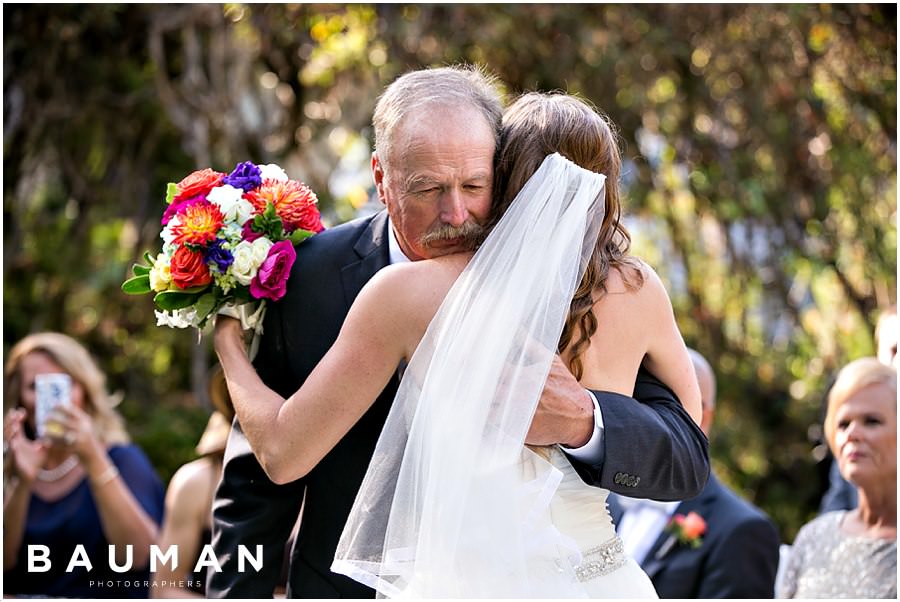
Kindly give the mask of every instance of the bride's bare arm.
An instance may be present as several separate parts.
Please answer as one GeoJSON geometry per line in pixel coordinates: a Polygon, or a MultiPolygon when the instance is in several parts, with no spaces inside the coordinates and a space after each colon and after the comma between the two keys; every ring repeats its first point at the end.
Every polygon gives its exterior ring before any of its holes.
{"type": "Polygon", "coordinates": [[[401,360],[413,349],[422,333],[410,332],[419,326],[414,315],[422,309],[410,301],[410,295],[401,295],[395,270],[388,269],[382,271],[365,286],[353,304],[336,341],[298,391],[286,400],[266,386],[258,376],[246,354],[239,321],[218,316],[215,331],[215,348],[227,379],[229,391],[241,426],[262,467],[274,483],[287,483],[305,475],[328,453],[370,407],[396,370],[401,360]]]}
{"type": "Polygon", "coordinates": [[[682,336],[675,320],[674,313],[667,291],[655,271],[646,266],[644,272],[645,276],[644,291],[652,308],[647,315],[648,319],[647,326],[654,335],[648,338],[649,344],[643,363],[644,367],[671,388],[693,420],[699,425],[702,415],[700,392],[695,372],[682,336]]]}

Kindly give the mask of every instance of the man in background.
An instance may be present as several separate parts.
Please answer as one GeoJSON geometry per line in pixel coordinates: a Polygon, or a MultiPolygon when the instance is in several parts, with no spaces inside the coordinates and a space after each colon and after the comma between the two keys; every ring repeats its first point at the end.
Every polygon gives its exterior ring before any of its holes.
{"type": "MultiPolygon", "coordinates": [[[[610,494],[609,501],[610,511],[626,550],[648,574],[661,598],[701,599],[722,598],[772,598],[779,557],[779,537],[775,526],[768,516],[727,487],[711,472],[705,488],[697,497],[680,502],[659,502],[651,500],[641,500],[610,494]],[[672,525],[685,520],[681,541],[672,525]]],[[[716,389],[715,376],[708,362],[696,351],[689,349],[701,391],[702,410],[701,429],[709,436],[715,411],[716,389]]]]}

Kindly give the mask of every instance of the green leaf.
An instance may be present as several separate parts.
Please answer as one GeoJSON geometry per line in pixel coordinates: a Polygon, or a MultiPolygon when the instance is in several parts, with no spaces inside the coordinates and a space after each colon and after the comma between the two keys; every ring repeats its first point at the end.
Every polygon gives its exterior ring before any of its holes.
{"type": "Polygon", "coordinates": [[[139,264],[134,264],[132,268],[133,272],[135,276],[143,276],[148,275],[151,269],[150,266],[147,266],[139,264]]]}
{"type": "Polygon", "coordinates": [[[153,265],[154,263],[154,259],[151,255],[149,251],[145,251],[144,256],[143,254],[144,259],[148,264],[153,265]]]}
{"type": "Polygon", "coordinates": [[[273,241],[283,240],[284,236],[283,220],[277,214],[274,204],[272,202],[268,202],[264,211],[254,217],[252,229],[257,232],[262,234],[273,241]]]}
{"type": "Polygon", "coordinates": [[[183,291],[164,291],[157,294],[154,298],[155,304],[161,309],[168,311],[185,308],[194,304],[200,297],[200,293],[191,293],[183,291]]]}
{"type": "Polygon", "coordinates": [[[166,196],[166,203],[171,204],[174,198],[177,193],[177,185],[174,183],[168,183],[167,187],[166,196]]]}
{"type": "Polygon", "coordinates": [[[214,310],[217,300],[215,294],[211,293],[205,293],[197,301],[194,307],[197,312],[198,316],[204,317],[214,310]]]}
{"type": "Polygon", "coordinates": [[[311,237],[315,234],[314,232],[302,229],[297,229],[290,235],[289,239],[295,246],[301,243],[305,240],[311,237]]]}
{"type": "Polygon", "coordinates": [[[123,292],[134,295],[141,294],[145,294],[151,292],[151,289],[148,275],[136,275],[136,276],[127,280],[122,284],[121,288],[123,292]]]}

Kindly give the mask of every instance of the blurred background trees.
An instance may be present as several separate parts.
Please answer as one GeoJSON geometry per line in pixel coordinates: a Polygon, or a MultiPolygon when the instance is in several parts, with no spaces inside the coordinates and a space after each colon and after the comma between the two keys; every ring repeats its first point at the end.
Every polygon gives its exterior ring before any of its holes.
{"type": "Polygon", "coordinates": [[[209,344],[192,333],[155,327],[150,297],[127,297],[118,288],[143,250],[156,250],[166,185],[203,166],[228,172],[238,161],[276,162],[317,190],[325,219],[331,226],[377,208],[370,189],[371,111],[382,88],[406,70],[459,62],[482,63],[501,78],[511,95],[534,89],[575,92],[595,102],[619,127],[627,167],[622,182],[635,251],[656,267],[668,285],[685,340],[711,360],[719,379],[720,401],[711,453],[722,477],[774,517],[786,542],[814,511],[822,490],[820,420],[827,382],[846,361],[874,353],[872,332],[879,310],[896,301],[896,7],[892,5],[148,5],[4,5],[4,350],[28,332],[53,328],[84,340],[108,372],[112,389],[122,392],[130,429],[165,479],[190,456],[209,409],[204,383],[212,360],[209,344]]]}

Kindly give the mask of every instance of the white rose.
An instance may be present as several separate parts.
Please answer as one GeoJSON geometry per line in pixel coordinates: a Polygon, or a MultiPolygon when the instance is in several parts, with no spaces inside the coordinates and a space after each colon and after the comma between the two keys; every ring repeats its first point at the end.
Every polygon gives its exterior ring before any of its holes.
{"type": "Polygon", "coordinates": [[[149,273],[149,281],[151,289],[158,292],[167,290],[172,280],[171,276],[170,259],[166,254],[161,253],[155,259],[149,273]]]}
{"type": "Polygon", "coordinates": [[[270,248],[274,243],[263,237],[257,239],[251,243],[246,241],[240,242],[232,251],[234,260],[231,266],[231,273],[241,285],[247,286],[256,275],[259,267],[267,257],[270,248]]]}
{"type": "Polygon", "coordinates": [[[162,230],[160,236],[164,242],[165,245],[172,245],[174,241],[175,235],[172,230],[176,226],[180,223],[180,216],[175,215],[162,230]]]}
{"type": "Polygon", "coordinates": [[[263,180],[270,179],[281,181],[287,181],[289,179],[285,171],[281,167],[276,164],[259,165],[261,172],[261,177],[263,180]]]}
{"type": "Polygon", "coordinates": [[[207,200],[212,203],[218,206],[226,221],[236,223],[241,226],[251,217],[253,211],[253,207],[247,200],[243,198],[243,190],[231,186],[226,184],[212,189],[207,195],[207,200]]]}
{"type": "Polygon", "coordinates": [[[234,221],[242,226],[253,217],[254,211],[254,207],[250,202],[243,198],[241,198],[236,204],[234,210],[235,216],[234,221]]]}
{"type": "Polygon", "coordinates": [[[270,248],[272,247],[274,243],[265,237],[259,237],[251,243],[253,260],[255,261],[255,267],[258,268],[265,260],[268,256],[270,248]]]}
{"type": "Polygon", "coordinates": [[[239,284],[248,286],[258,270],[258,264],[254,264],[252,253],[252,244],[242,240],[232,251],[233,261],[230,267],[231,273],[239,284]]]}

